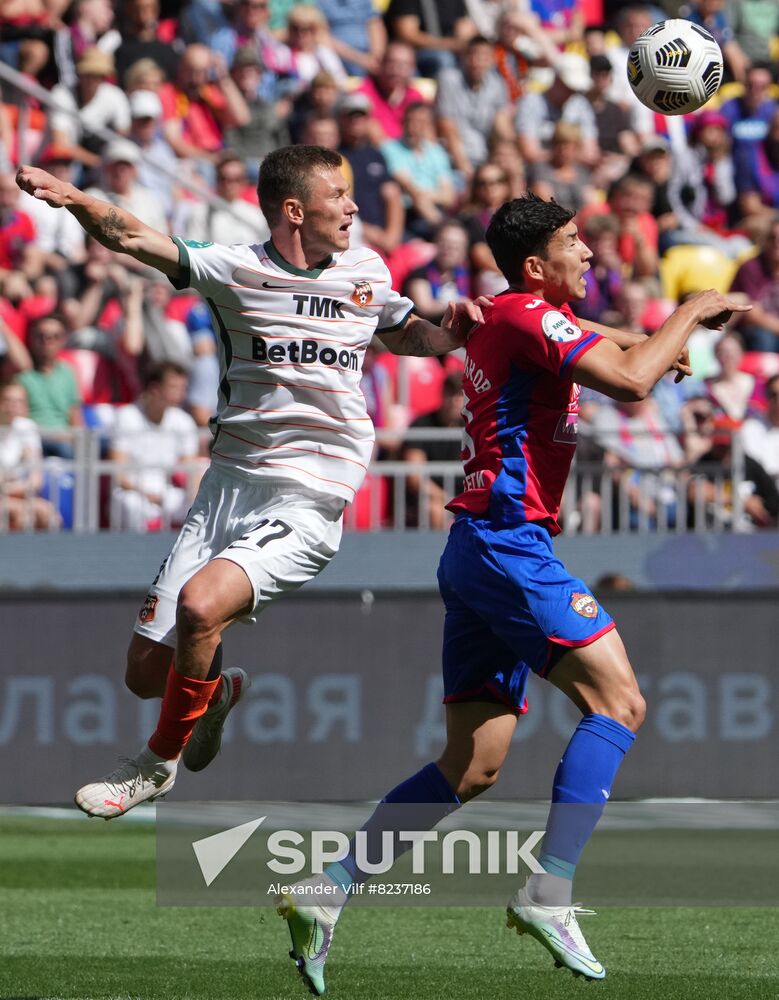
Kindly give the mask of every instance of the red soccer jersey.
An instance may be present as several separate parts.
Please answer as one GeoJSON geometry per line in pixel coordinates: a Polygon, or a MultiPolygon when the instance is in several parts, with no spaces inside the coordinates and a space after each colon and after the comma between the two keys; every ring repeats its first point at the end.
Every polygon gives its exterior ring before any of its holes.
{"type": "Polygon", "coordinates": [[[570,375],[573,364],[601,339],[600,334],[582,331],[567,304],[557,308],[529,293],[507,292],[497,297],[484,323],[468,341],[464,383],[465,442],[463,455],[466,488],[448,504],[450,510],[491,518],[494,524],[509,527],[525,522],[541,523],[554,535],[560,532],[557,515],[575,449],[580,390],[570,375]]]}
{"type": "Polygon", "coordinates": [[[0,228],[0,268],[8,270],[18,269],[21,263],[23,250],[35,239],[35,228],[31,219],[23,212],[15,210],[0,228]]]}

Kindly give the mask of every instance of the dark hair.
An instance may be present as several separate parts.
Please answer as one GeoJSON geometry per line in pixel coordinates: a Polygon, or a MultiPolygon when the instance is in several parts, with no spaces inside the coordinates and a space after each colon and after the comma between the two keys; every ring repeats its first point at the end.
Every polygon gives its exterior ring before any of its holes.
{"type": "Polygon", "coordinates": [[[236,150],[228,148],[220,151],[217,155],[216,160],[216,169],[218,171],[227,164],[236,162],[245,167],[245,160],[236,150]]]}
{"type": "Polygon", "coordinates": [[[590,57],[590,73],[593,74],[603,72],[613,73],[613,65],[607,56],[602,54],[596,54],[590,57]]]}
{"type": "Polygon", "coordinates": [[[469,39],[466,45],[466,52],[476,47],[485,46],[493,48],[493,44],[486,36],[476,34],[469,39]]]}
{"type": "Polygon", "coordinates": [[[268,154],[262,162],[257,189],[260,206],[270,227],[278,224],[281,218],[281,208],[285,199],[294,198],[304,201],[310,196],[312,173],[316,170],[333,170],[342,167],[342,158],[340,154],[321,146],[309,145],[293,145],[279,148],[268,154]]]}
{"type": "Polygon", "coordinates": [[[653,187],[652,182],[649,177],[636,171],[631,170],[615,180],[610,187],[608,192],[607,201],[610,201],[613,196],[616,192],[621,192],[630,187],[640,186],[646,189],[653,187]]]}
{"type": "Polygon", "coordinates": [[[423,101],[413,101],[407,105],[403,114],[403,120],[405,121],[410,114],[421,109],[428,111],[433,112],[433,107],[430,103],[423,101]]]}
{"type": "Polygon", "coordinates": [[[67,328],[61,316],[58,312],[46,314],[33,318],[28,325],[27,334],[28,338],[42,326],[49,323],[54,322],[60,327],[63,335],[67,334],[67,328]]]}
{"type": "Polygon", "coordinates": [[[142,381],[143,388],[147,390],[150,386],[161,384],[168,375],[175,375],[187,377],[188,373],[184,367],[172,361],[164,361],[152,365],[146,369],[142,381]]]}
{"type": "Polygon", "coordinates": [[[565,208],[553,200],[546,201],[531,193],[505,203],[494,214],[486,232],[486,241],[501,271],[509,282],[521,279],[523,262],[531,255],[546,256],[549,242],[554,234],[574,217],[575,212],[565,208]]]}
{"type": "Polygon", "coordinates": [[[749,66],[746,71],[746,74],[756,70],[768,72],[772,79],[772,80],[776,81],[776,71],[773,63],[769,61],[756,61],[749,66]]]}
{"type": "Polygon", "coordinates": [[[433,239],[437,239],[442,232],[448,229],[457,229],[468,237],[468,231],[466,226],[458,219],[454,217],[449,217],[444,219],[435,226],[433,232],[433,239]]]}

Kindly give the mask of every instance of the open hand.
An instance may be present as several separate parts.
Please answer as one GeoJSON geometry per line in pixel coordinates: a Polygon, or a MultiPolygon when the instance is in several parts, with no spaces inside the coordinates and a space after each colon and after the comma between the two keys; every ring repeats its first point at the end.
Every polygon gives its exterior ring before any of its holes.
{"type": "Polygon", "coordinates": [[[441,327],[451,332],[464,345],[470,335],[477,326],[481,325],[484,321],[481,305],[468,299],[464,299],[458,302],[449,302],[441,322],[441,327]]]}
{"type": "Polygon", "coordinates": [[[688,300],[695,307],[699,323],[712,330],[722,329],[729,320],[734,312],[746,312],[752,309],[751,304],[746,303],[741,296],[733,296],[725,295],[713,289],[710,289],[699,293],[688,300]]]}

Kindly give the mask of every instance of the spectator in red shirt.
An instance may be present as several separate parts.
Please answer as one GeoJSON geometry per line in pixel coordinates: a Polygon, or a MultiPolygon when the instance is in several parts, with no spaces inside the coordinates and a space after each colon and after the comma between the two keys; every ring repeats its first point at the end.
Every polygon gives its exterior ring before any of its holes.
{"type": "Polygon", "coordinates": [[[18,209],[19,192],[12,173],[0,174],[0,291],[9,272],[23,271],[28,278],[36,276],[40,269],[40,254],[34,246],[35,234],[34,224],[28,215],[18,209]]]}
{"type": "Polygon", "coordinates": [[[200,44],[187,46],[179,64],[176,84],[164,83],[157,92],[163,106],[166,138],[179,157],[212,162],[223,145],[223,129],[232,126],[244,126],[249,123],[251,115],[245,100],[230,75],[223,57],[200,44]]]}
{"type": "Polygon", "coordinates": [[[372,140],[377,143],[389,139],[401,139],[403,132],[403,122],[406,110],[412,104],[425,101],[423,95],[410,84],[416,67],[413,47],[404,43],[394,42],[389,44],[380,65],[378,74],[366,78],[357,90],[367,95],[371,103],[373,124],[372,129],[372,140]]]}
{"type": "Polygon", "coordinates": [[[584,224],[596,214],[612,214],[619,224],[618,247],[620,257],[630,272],[628,276],[637,279],[656,276],[658,268],[658,225],[651,213],[653,187],[648,178],[629,172],[612,185],[607,204],[587,206],[579,215],[580,224],[584,224]]]}

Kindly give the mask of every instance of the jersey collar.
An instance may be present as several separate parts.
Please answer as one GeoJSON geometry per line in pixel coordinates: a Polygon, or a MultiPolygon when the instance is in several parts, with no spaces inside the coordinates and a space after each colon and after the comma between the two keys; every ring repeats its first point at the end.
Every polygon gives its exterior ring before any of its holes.
{"type": "Polygon", "coordinates": [[[329,255],[319,262],[315,268],[311,269],[302,269],[295,266],[290,263],[282,256],[274,245],[271,239],[264,244],[264,249],[272,261],[279,267],[287,272],[301,277],[316,278],[332,263],[333,257],[329,255]]]}

